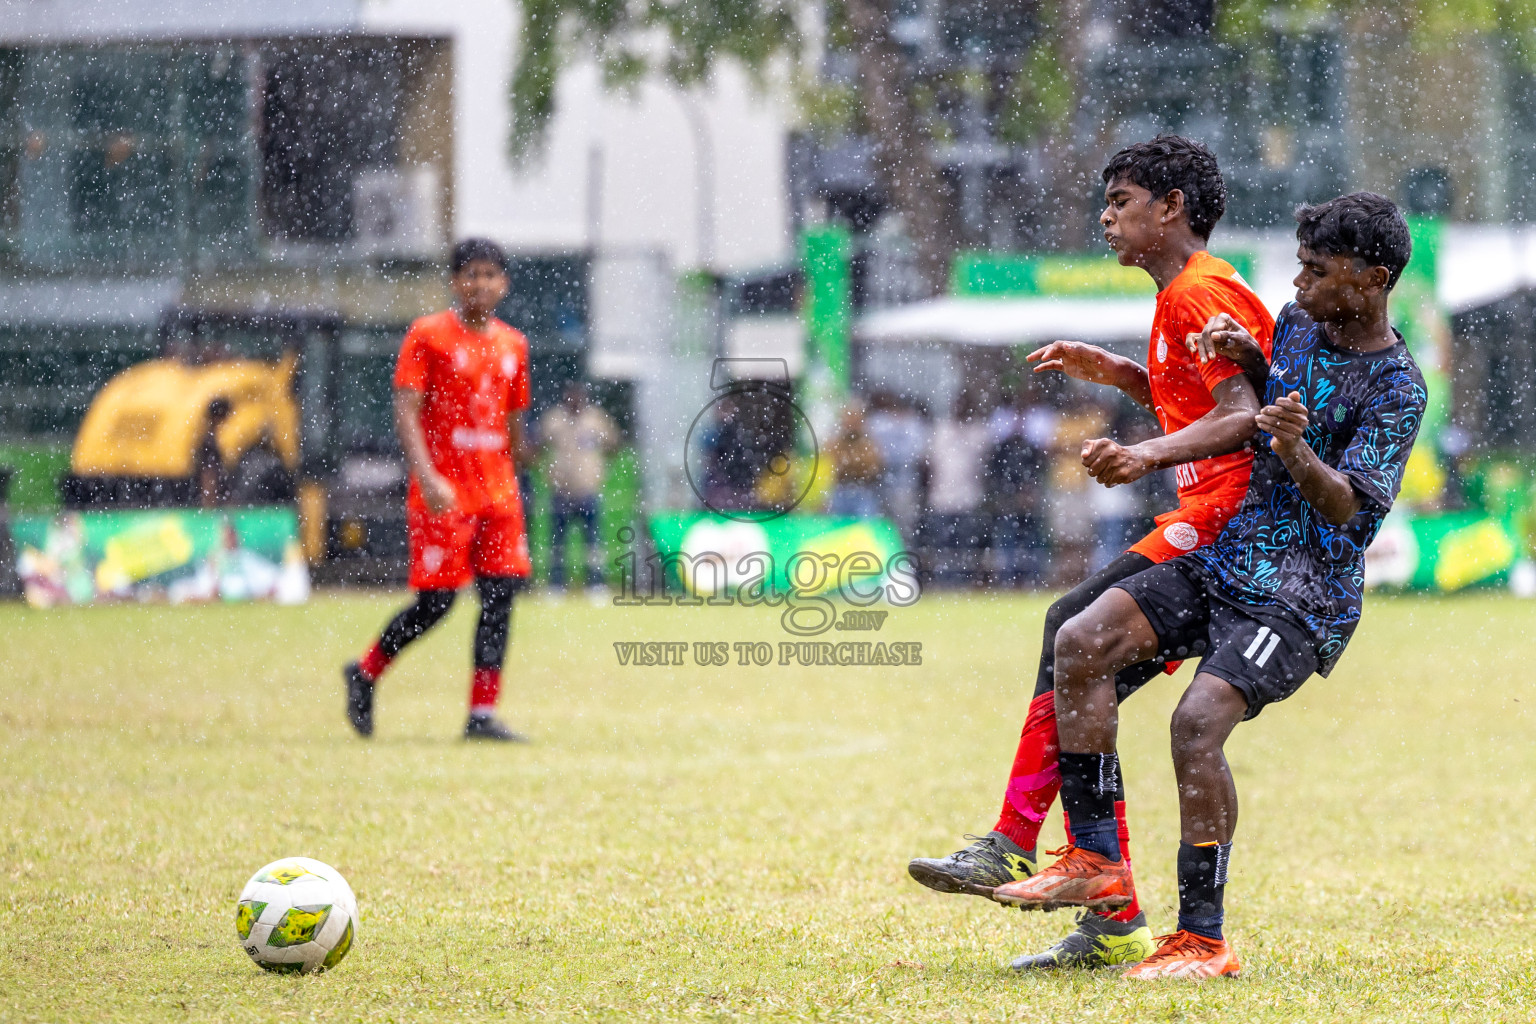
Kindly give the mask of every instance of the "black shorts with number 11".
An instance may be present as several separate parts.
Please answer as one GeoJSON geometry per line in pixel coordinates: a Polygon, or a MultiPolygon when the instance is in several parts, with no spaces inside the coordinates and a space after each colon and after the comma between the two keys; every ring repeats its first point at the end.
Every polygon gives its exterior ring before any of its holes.
{"type": "Polygon", "coordinates": [[[1184,556],[1153,566],[1113,586],[1128,592],[1145,614],[1159,642],[1158,657],[1168,660],[1202,655],[1198,670],[1221,678],[1243,692],[1249,706],[1245,718],[1253,718],[1267,705],[1288,698],[1317,670],[1318,662],[1314,641],[1300,621],[1284,607],[1257,607],[1239,603],[1224,595],[1197,560],[1184,556]]]}

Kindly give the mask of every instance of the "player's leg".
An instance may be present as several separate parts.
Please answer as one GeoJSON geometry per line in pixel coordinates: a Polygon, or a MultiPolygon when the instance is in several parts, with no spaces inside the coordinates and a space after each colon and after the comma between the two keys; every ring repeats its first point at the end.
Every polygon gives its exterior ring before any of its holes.
{"type": "Polygon", "coordinates": [[[434,517],[419,509],[408,509],[407,521],[410,552],[410,584],[417,598],[391,620],[374,644],[357,660],[342,669],[347,692],[346,710],[350,723],[361,736],[372,734],[375,683],[404,648],[435,626],[451,609],[457,589],[469,580],[469,556],[472,526],[468,518],[453,512],[434,517]]]}
{"type": "Polygon", "coordinates": [[[585,562],[586,564],[585,585],[589,588],[601,586],[604,582],[602,570],[604,553],[599,542],[599,501],[596,495],[581,499],[578,509],[582,524],[585,562]]]}
{"type": "Polygon", "coordinates": [[[567,537],[572,512],[571,503],[556,493],[551,499],[551,539],[549,573],[549,581],[552,588],[563,589],[565,585],[565,568],[567,537]]]}
{"type": "MultiPolygon", "coordinates": [[[[909,862],[909,875],[935,891],[989,895],[994,886],[1027,877],[1037,867],[1037,838],[1045,817],[1060,788],[1053,688],[1055,639],[1060,626],[1085,609],[1114,584],[1153,565],[1144,555],[1126,552],[1053,603],[1047,611],[1035,689],[1011,769],[1002,809],[992,831],[967,847],[944,858],[919,858],[909,862]]],[[[1155,665],[1148,671],[1139,665],[1125,680],[1128,694],[1157,672],[1155,665]]]]}
{"type": "Polygon", "coordinates": [[[1241,690],[1214,674],[1200,672],[1183,695],[1173,717],[1171,727],[1173,755],[1180,799],[1181,837],[1177,860],[1179,906],[1178,929],[1127,976],[1140,980],[1236,976],[1241,968],[1223,933],[1223,898],[1238,809],[1236,788],[1222,748],[1228,736],[1249,711],[1248,699],[1241,690]]]}
{"type": "Polygon", "coordinates": [[[452,590],[425,590],[417,592],[415,600],[392,619],[374,643],[358,660],[347,665],[344,669],[348,695],[347,708],[349,721],[360,735],[370,736],[373,728],[373,700],[375,683],[391,663],[406,646],[427,632],[446,615],[455,600],[456,592],[452,590]]]}
{"type": "MultiPolygon", "coordinates": [[[[1196,505],[1159,516],[1157,527],[1132,546],[1128,554],[1144,556],[1147,566],[1169,562],[1195,546],[1212,542],[1225,522],[1225,515],[1196,505]]],[[[1094,950],[1109,950],[1117,937],[1122,940],[1118,952],[1142,955],[1151,950],[1151,935],[1132,882],[1132,901],[1121,909],[1093,912],[1110,920],[1106,922],[1083,918],[1076,932],[1067,939],[1067,945],[1081,946],[1089,939],[1094,950]]],[[[1116,696],[1122,702],[1153,678],[1176,669],[1181,662],[1171,651],[1168,659],[1160,657],[1126,667],[1116,674],[1116,696]]],[[[1130,870],[1129,832],[1123,772],[1117,757],[1115,810],[1118,837],[1123,858],[1130,870]]],[[[1040,957],[1015,960],[1014,966],[1021,969],[1042,966],[1059,966],[1054,947],[1040,957]]],[[[1070,845],[1072,832],[1063,810],[1064,823],[1070,845]]],[[[1121,958],[1120,964],[1133,961],[1121,958]]]]}
{"type": "Polygon", "coordinates": [[[469,717],[465,731],[466,738],[512,741],[526,741],[526,737],[513,731],[497,720],[494,714],[500,691],[502,669],[509,640],[514,596],[520,583],[519,578],[507,576],[481,576],[474,581],[482,604],[474,638],[472,678],[469,717]]]}
{"type": "Polygon", "coordinates": [[[1116,585],[1059,630],[1056,647],[1056,712],[1061,752],[1062,796],[1073,842],[1062,859],[1029,879],[997,888],[992,896],[997,901],[1028,908],[1051,909],[1061,906],[1109,907],[1127,903],[1129,865],[1125,862],[1115,812],[1117,782],[1115,743],[1118,721],[1117,672],[1154,657],[1181,657],[1205,649],[1212,608],[1204,588],[1186,559],[1174,559],[1146,570],[1116,585]]]}
{"type": "Polygon", "coordinates": [[[1224,755],[1224,744],[1237,723],[1295,692],[1317,668],[1315,644],[1303,624],[1274,609],[1263,610],[1259,619],[1234,605],[1213,601],[1209,634],[1210,651],[1175,712],[1171,728],[1173,759],[1180,792],[1181,838],[1177,863],[1180,898],[1179,929],[1127,977],[1136,980],[1236,976],[1241,967],[1224,935],[1224,891],[1238,811],[1237,792],[1224,755]]]}
{"type": "Polygon", "coordinates": [[[1160,648],[1158,635],[1136,600],[1124,590],[1111,589],[1058,631],[1056,645],[1056,714],[1060,748],[1061,793],[1073,840],[1062,859],[1028,879],[997,888],[993,899],[1023,908],[1054,909],[1061,906],[1080,906],[1095,909],[1118,907],[1130,903],[1129,870],[1122,853],[1115,809],[1119,780],[1115,747],[1118,716],[1115,676],[1121,669],[1154,657],[1160,648]]]}
{"type": "Polygon", "coordinates": [[[466,738],[508,741],[527,741],[525,737],[502,724],[494,713],[499,694],[503,665],[509,641],[514,594],[528,574],[530,568],[521,505],[480,518],[470,556],[481,603],[481,612],[475,635],[469,716],[465,731],[466,738]]]}

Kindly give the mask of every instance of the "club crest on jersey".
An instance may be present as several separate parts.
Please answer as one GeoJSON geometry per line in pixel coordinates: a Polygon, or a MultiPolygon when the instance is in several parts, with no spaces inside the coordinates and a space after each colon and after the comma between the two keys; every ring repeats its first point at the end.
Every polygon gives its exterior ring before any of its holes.
{"type": "Polygon", "coordinates": [[[1350,404],[1347,399],[1341,397],[1328,406],[1323,415],[1323,420],[1326,427],[1334,431],[1340,430],[1350,417],[1351,411],[1350,404]]]}
{"type": "Polygon", "coordinates": [[[503,375],[509,378],[514,376],[516,371],[517,366],[515,357],[511,354],[507,354],[502,357],[500,366],[503,375]]]}
{"type": "Polygon", "coordinates": [[[1170,545],[1182,551],[1191,551],[1199,544],[1199,536],[1197,530],[1186,522],[1173,522],[1163,529],[1163,535],[1170,545]]]}
{"type": "Polygon", "coordinates": [[[1160,332],[1156,348],[1156,357],[1159,363],[1166,362],[1168,351],[1168,346],[1165,335],[1160,332]]]}

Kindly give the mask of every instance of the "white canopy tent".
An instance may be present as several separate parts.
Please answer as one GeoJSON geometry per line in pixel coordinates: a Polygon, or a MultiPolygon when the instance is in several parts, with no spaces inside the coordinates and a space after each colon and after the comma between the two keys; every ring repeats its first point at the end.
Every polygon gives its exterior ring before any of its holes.
{"type": "Polygon", "coordinates": [[[941,298],[877,311],[863,318],[856,327],[856,337],[863,342],[942,342],[989,346],[1020,345],[1066,338],[1108,343],[1148,337],[1155,306],[1154,299],[1092,299],[1041,297],[1019,298],[941,298]]]}
{"type": "MultiPolygon", "coordinates": [[[[855,327],[855,339],[867,344],[929,342],[987,346],[1030,345],[1063,338],[1093,342],[1122,351],[1143,353],[1149,336],[1156,302],[1150,293],[1144,297],[944,297],[876,311],[862,317],[855,327]]],[[[1291,298],[1290,280],[1294,275],[1294,240],[1268,235],[1243,239],[1240,247],[1255,251],[1255,289],[1274,313],[1291,298]]]]}
{"type": "Polygon", "coordinates": [[[1437,290],[1440,301],[1450,313],[1460,313],[1497,301],[1517,292],[1536,289],[1536,225],[1491,224],[1487,225],[1449,225],[1442,239],[1437,268],[1437,290]]]}
{"type": "MultiPolygon", "coordinates": [[[[947,296],[873,312],[861,318],[855,328],[855,339],[867,344],[935,342],[979,346],[1029,345],[1064,338],[1096,342],[1124,350],[1148,339],[1154,308],[1154,299],[1055,297],[977,298],[947,296]]],[[[1449,313],[1463,312],[1536,286],[1536,225],[1448,225],[1442,237],[1437,268],[1437,294],[1449,313]]],[[[1255,252],[1254,286],[1273,313],[1293,298],[1291,281],[1296,271],[1294,238],[1284,231],[1243,238],[1234,244],[1255,252]]]]}

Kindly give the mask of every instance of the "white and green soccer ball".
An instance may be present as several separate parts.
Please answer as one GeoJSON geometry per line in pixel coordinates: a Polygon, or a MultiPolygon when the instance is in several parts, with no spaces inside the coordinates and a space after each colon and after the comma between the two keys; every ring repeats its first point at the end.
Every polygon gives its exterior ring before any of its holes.
{"type": "Polygon", "coordinates": [[[311,973],[332,969],[346,956],[356,937],[358,911],[354,893],[338,871],[319,861],[299,856],[277,860],[260,869],[243,888],[236,909],[236,934],[244,951],[261,967],[276,972],[311,973]]]}

